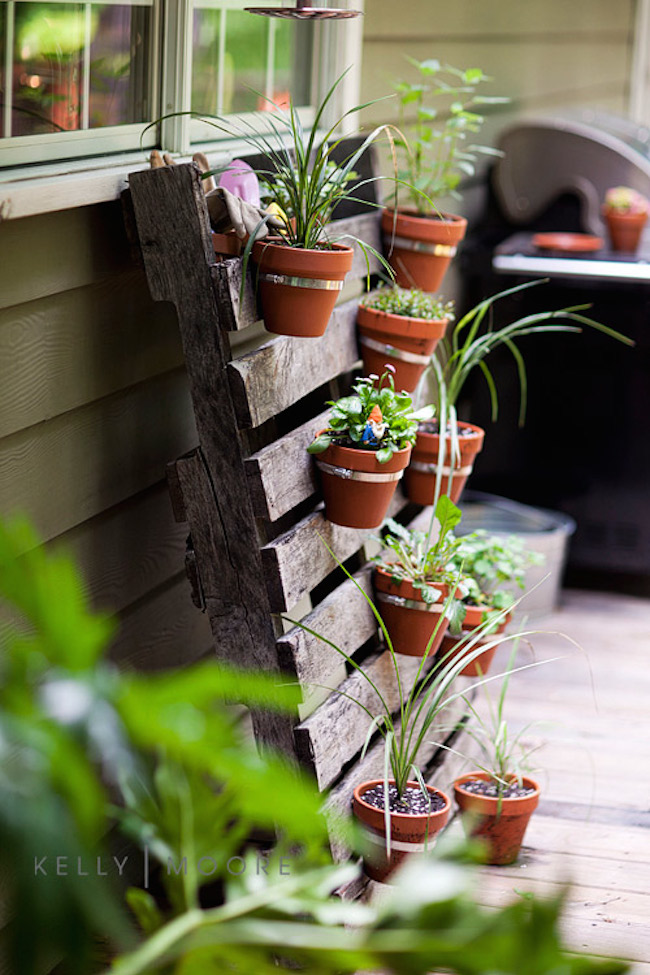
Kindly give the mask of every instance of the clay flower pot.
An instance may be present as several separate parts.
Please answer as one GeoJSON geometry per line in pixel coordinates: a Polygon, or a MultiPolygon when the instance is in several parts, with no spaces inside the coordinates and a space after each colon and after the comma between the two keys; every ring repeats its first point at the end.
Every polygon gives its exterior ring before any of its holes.
{"type": "Polygon", "coordinates": [[[352,265],[353,251],[351,247],[334,243],[331,249],[303,249],[290,247],[277,238],[266,238],[253,244],[252,257],[257,266],[253,273],[254,284],[259,291],[265,326],[268,331],[278,334],[306,337],[319,337],[323,335],[346,276],[352,265]]]}
{"type": "Polygon", "coordinates": [[[634,253],[638,248],[642,232],[648,218],[648,212],[625,213],[603,206],[602,211],[607,227],[612,249],[616,251],[634,253]]]}
{"type": "Polygon", "coordinates": [[[398,483],[408,463],[411,452],[411,445],[396,452],[386,464],[378,463],[375,451],[337,446],[332,444],[326,450],[316,456],[316,464],[320,473],[325,504],[326,518],[335,524],[355,528],[376,528],[382,523],[398,483]]]}
{"type": "Polygon", "coordinates": [[[530,817],[538,805],[540,792],[539,787],[535,781],[525,776],[522,780],[524,786],[535,789],[534,793],[522,797],[503,798],[500,803],[497,798],[478,795],[467,791],[463,785],[470,779],[489,780],[490,776],[486,772],[474,771],[460,777],[454,781],[454,795],[461,812],[471,814],[468,820],[462,819],[470,836],[482,838],[487,843],[488,857],[487,862],[496,865],[505,865],[514,862],[518,855],[530,817]]]}
{"type": "Polygon", "coordinates": [[[396,653],[423,658],[433,634],[437,630],[429,648],[428,656],[433,657],[439,647],[448,628],[448,620],[441,619],[449,592],[447,585],[431,584],[441,592],[441,600],[432,604],[424,602],[419,591],[407,580],[394,582],[389,573],[378,567],[374,573],[374,585],[379,612],[383,619],[396,653]]]}
{"type": "Polygon", "coordinates": [[[433,215],[429,217],[419,216],[415,210],[398,210],[396,220],[394,209],[385,209],[382,213],[381,223],[384,240],[384,248],[396,276],[396,282],[400,287],[417,288],[430,293],[437,292],[451,260],[456,253],[457,246],[464,237],[467,225],[465,218],[451,214],[433,215]]]}
{"type": "Polygon", "coordinates": [[[212,231],[212,240],[214,251],[216,256],[222,259],[228,257],[236,257],[240,256],[244,248],[244,242],[232,231],[225,233],[220,233],[212,231]]]}
{"type": "Polygon", "coordinates": [[[374,374],[382,375],[388,362],[395,370],[393,376],[396,389],[410,392],[414,390],[438,342],[444,335],[449,319],[432,320],[416,318],[393,314],[381,310],[360,305],[357,314],[357,322],[359,327],[361,352],[364,364],[364,375],[374,374]]]}
{"type": "MultiPolygon", "coordinates": [[[[375,880],[383,882],[402,861],[411,853],[421,852],[434,845],[436,836],[446,824],[450,810],[450,802],[447,796],[439,790],[427,785],[429,793],[442,799],[445,805],[429,814],[418,815],[395,813],[391,813],[391,855],[387,858],[384,811],[363,800],[363,795],[384,780],[376,779],[362,783],[355,788],[353,798],[353,812],[363,825],[370,850],[364,857],[364,867],[366,874],[375,880]]],[[[417,782],[409,781],[407,785],[420,790],[417,782]]],[[[394,785],[394,780],[389,780],[389,785],[394,785]]]]}
{"type": "MultiPolygon", "coordinates": [[[[421,505],[428,505],[432,504],[438,467],[439,435],[419,430],[413,452],[412,460],[405,477],[405,489],[409,500],[421,505]]],[[[485,433],[482,428],[468,423],[458,422],[459,438],[460,462],[451,467],[451,439],[447,435],[446,444],[445,459],[441,481],[441,494],[447,494],[453,502],[457,503],[473,466],[476,455],[482,450],[485,433]],[[463,435],[463,431],[472,431],[472,436],[463,435]]]]}
{"type": "MultiPolygon", "coordinates": [[[[475,643],[468,649],[468,639],[462,634],[454,635],[448,632],[444,636],[437,656],[446,663],[464,655],[471,655],[482,646],[487,646],[483,652],[473,657],[459,673],[459,676],[474,677],[485,675],[488,673],[499,644],[491,646],[496,636],[504,632],[510,617],[502,622],[494,633],[489,634],[486,638],[475,643]]],[[[461,628],[466,632],[474,629],[482,623],[484,610],[471,606],[467,608],[465,619],[461,628]]]]}

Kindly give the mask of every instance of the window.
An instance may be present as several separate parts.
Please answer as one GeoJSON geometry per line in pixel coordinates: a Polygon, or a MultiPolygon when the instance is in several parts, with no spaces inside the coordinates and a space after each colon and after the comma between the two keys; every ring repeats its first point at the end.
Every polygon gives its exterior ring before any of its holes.
{"type": "MultiPolygon", "coordinates": [[[[310,105],[312,87],[332,78],[340,63],[327,64],[334,36],[331,26],[249,15],[243,9],[251,0],[122,0],[118,3],[97,0],[88,3],[59,0],[0,0],[0,165],[11,166],[138,150],[145,124],[172,112],[242,115],[267,108],[266,97],[283,104],[291,93],[297,105],[310,105]]],[[[192,145],[218,140],[219,132],[198,119],[172,118],[147,131],[143,146],[162,145],[171,151],[188,152],[192,145]]],[[[281,0],[264,0],[268,4],[281,5],[281,0]]]]}

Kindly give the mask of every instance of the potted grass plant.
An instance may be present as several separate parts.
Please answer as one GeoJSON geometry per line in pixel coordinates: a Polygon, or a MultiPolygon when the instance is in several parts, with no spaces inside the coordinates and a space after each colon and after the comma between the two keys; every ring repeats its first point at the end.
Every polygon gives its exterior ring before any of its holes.
{"type": "Polygon", "coordinates": [[[455,798],[462,814],[462,820],[467,833],[484,841],[486,849],[486,862],[496,865],[505,865],[516,861],[531,816],[539,802],[540,790],[537,782],[524,773],[530,771],[529,759],[533,749],[524,747],[523,737],[530,728],[530,723],[515,734],[511,731],[504,716],[506,696],[517,653],[517,642],[515,642],[497,699],[493,701],[487,686],[484,687],[486,704],[485,714],[478,710],[469,699],[465,699],[472,718],[464,729],[479,748],[478,768],[457,778],[453,784],[455,798]]]}
{"type": "Polygon", "coordinates": [[[461,518],[461,511],[443,494],[438,500],[432,522],[428,532],[404,527],[392,519],[385,521],[386,532],[380,540],[383,550],[372,560],[375,564],[373,579],[376,599],[396,653],[420,657],[437,652],[450,623],[459,626],[465,612],[463,598],[469,594],[453,557],[461,542],[452,533],[461,518]]]}
{"type": "Polygon", "coordinates": [[[440,648],[440,658],[449,659],[454,655],[462,659],[468,648],[468,632],[475,636],[479,632],[486,649],[480,656],[473,656],[461,672],[462,676],[481,676],[488,673],[498,646],[490,637],[504,633],[510,618],[510,611],[516,599],[515,590],[525,590],[526,571],[530,566],[542,564],[545,556],[527,549],[521,536],[489,535],[485,530],[478,530],[458,539],[448,565],[448,571],[460,573],[465,593],[461,596],[464,612],[459,628],[454,626],[444,635],[440,648]]]}
{"type": "Polygon", "coordinates": [[[353,394],[328,403],[331,408],[328,427],[317,435],[306,450],[316,456],[316,464],[321,476],[326,516],[332,523],[355,528],[375,528],[383,521],[391,499],[407,465],[417,430],[417,417],[424,414],[414,414],[412,400],[408,394],[396,391],[390,365],[380,377],[374,375],[358,380],[353,387],[353,394]]]}
{"type": "Polygon", "coordinates": [[[527,398],[527,383],[525,362],[517,343],[524,336],[557,332],[581,332],[584,327],[592,328],[630,346],[634,345],[633,340],[583,314],[591,305],[585,304],[526,315],[499,327],[494,325],[493,314],[495,302],[544,282],[534,281],[513,287],[483,300],[463,316],[450,334],[441,339],[429,363],[434,385],[434,418],[425,420],[420,424],[410,464],[405,476],[405,490],[410,500],[421,505],[432,504],[442,494],[447,494],[454,502],[458,502],[477,455],[483,447],[485,432],[482,428],[457,420],[457,405],[468,378],[478,368],[485,378],[491,401],[493,422],[498,418],[498,389],[485,358],[495,349],[504,346],[512,355],[517,371],[520,389],[520,425],[524,424],[527,398]]]}
{"type": "MultiPolygon", "coordinates": [[[[254,116],[250,121],[201,115],[201,120],[226,136],[245,142],[255,154],[263,156],[266,162],[255,169],[256,174],[278,198],[274,202],[290,219],[279,219],[276,207],[263,217],[250,235],[242,256],[244,273],[248,269],[251,258],[256,267],[254,279],[259,295],[266,329],[278,334],[318,338],[323,334],[353,258],[352,242],[356,242],[367,256],[371,252],[390,275],[390,266],[372,246],[350,234],[337,237],[328,228],[333,209],[346,199],[357,200],[356,187],[384,177],[369,177],[360,184],[354,180],[355,167],[365,151],[384,133],[391,140],[391,125],[381,125],[372,130],[341,164],[334,166],[331,155],[344,140],[335,134],[345,120],[366,108],[369,103],[350,108],[330,126],[324,122],[337,89],[347,71],[333,83],[318,107],[310,130],[305,131],[292,100],[286,111],[271,101],[269,110],[254,116]],[[267,225],[274,229],[272,234],[264,236],[267,225]]],[[[216,175],[222,170],[209,170],[201,174],[204,180],[216,175]]]]}
{"type": "Polygon", "coordinates": [[[365,373],[381,372],[387,362],[393,365],[396,387],[411,392],[415,389],[439,340],[445,333],[448,323],[454,319],[454,304],[416,289],[404,289],[397,287],[380,289],[364,298],[359,304],[357,316],[359,338],[365,373]]]}
{"type": "Polygon", "coordinates": [[[469,141],[480,129],[484,120],[477,110],[483,104],[508,102],[507,98],[482,96],[476,93],[479,86],[490,80],[480,68],[458,69],[434,59],[419,61],[408,58],[417,73],[417,81],[400,81],[394,85],[400,105],[401,128],[414,116],[413,127],[414,133],[409,145],[400,135],[395,141],[400,153],[399,180],[408,185],[406,206],[401,205],[396,193],[392,204],[382,213],[382,227],[387,251],[399,286],[410,288],[416,287],[428,292],[437,291],[448,266],[465,234],[467,223],[464,217],[439,211],[436,201],[449,196],[459,199],[458,186],[462,177],[474,174],[477,159],[481,154],[500,155],[498,151],[469,141]]]}
{"type": "MultiPolygon", "coordinates": [[[[383,614],[375,602],[340,561],[332,549],[324,543],[333,559],[369,605],[379,627],[392,662],[398,694],[398,705],[393,709],[363,667],[340,646],[298,620],[285,617],[285,621],[303,630],[332,648],[367,682],[376,694],[377,705],[373,712],[367,705],[346,694],[346,698],[359,706],[369,717],[370,723],[361,755],[362,761],[376,733],[383,740],[383,777],[360,782],[353,790],[352,805],[354,815],[362,825],[364,869],[372,879],[385,882],[406,857],[431,847],[449,818],[450,804],[446,793],[427,784],[418,763],[420,749],[430,736],[438,733],[441,719],[454,702],[463,699],[476,687],[493,678],[482,678],[460,690],[455,682],[466,662],[456,659],[434,661],[432,650],[436,635],[432,633],[422,655],[414,679],[407,689],[400,676],[399,658],[383,614]]],[[[453,584],[442,612],[450,615],[455,596],[453,584]]],[[[469,654],[478,656],[484,649],[477,645],[469,654]]],[[[521,671],[540,664],[533,663],[516,668],[521,671]]],[[[531,635],[534,630],[517,635],[523,637],[531,635]]]]}
{"type": "Polygon", "coordinates": [[[647,221],[650,204],[647,198],[640,193],[629,187],[615,187],[607,190],[602,210],[602,214],[606,223],[612,248],[616,251],[635,253],[638,248],[643,229],[647,221]]]}

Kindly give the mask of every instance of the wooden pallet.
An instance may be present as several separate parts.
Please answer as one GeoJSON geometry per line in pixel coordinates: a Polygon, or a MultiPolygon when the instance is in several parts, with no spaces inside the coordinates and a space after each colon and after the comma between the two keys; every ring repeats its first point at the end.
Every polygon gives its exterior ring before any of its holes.
{"type": "MultiPolygon", "coordinates": [[[[362,595],[337,566],[324,542],[351,568],[364,591],[371,591],[365,532],[335,526],[326,520],[313,462],[305,448],[324,423],[324,403],[349,391],[352,374],[359,364],[355,324],[358,297],[337,306],[322,339],[275,337],[240,358],[231,357],[229,333],[249,327],[260,318],[250,279],[240,301],[241,259],[215,262],[199,171],[191,164],[132,174],[130,179],[132,208],[153,299],[172,302],[177,310],[200,446],[170,466],[170,483],[176,518],[188,522],[191,538],[187,562],[195,601],[209,616],[218,658],[246,667],[282,675],[299,683],[304,694],[303,718],[253,714],[255,736],[295,756],[314,773],[320,789],[330,788],[329,804],[348,807],[354,785],[382,770],[380,743],[358,762],[368,727],[368,715],[335,690],[360,697],[371,710],[378,704],[375,694],[357,672],[347,675],[343,659],[325,643],[281,622],[281,613],[300,620],[359,657],[381,693],[397,707],[395,677],[390,657],[378,641],[376,623],[362,595]]],[[[335,231],[351,233],[380,249],[378,210],[338,221],[335,231]]],[[[366,259],[358,247],[348,281],[360,281],[367,273],[366,259]]],[[[409,507],[398,488],[390,513],[417,517],[420,509],[409,507]]],[[[405,683],[411,687],[419,661],[404,657],[400,669],[405,683]]],[[[421,760],[435,762],[438,749],[431,743],[421,760]]],[[[379,263],[371,258],[371,273],[378,272],[379,263]]],[[[337,857],[348,854],[335,844],[337,857]]]]}

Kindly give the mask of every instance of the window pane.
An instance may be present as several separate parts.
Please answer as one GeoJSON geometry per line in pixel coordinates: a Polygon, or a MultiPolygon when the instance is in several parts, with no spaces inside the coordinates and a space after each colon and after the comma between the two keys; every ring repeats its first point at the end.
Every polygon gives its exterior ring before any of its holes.
{"type": "Polygon", "coordinates": [[[111,5],[107,6],[93,6],[94,27],[90,49],[90,100],[89,123],[91,127],[114,125],[146,121],[149,117],[147,73],[147,53],[149,46],[151,8],[136,6],[111,5]]]}
{"type": "Polygon", "coordinates": [[[269,22],[267,18],[255,16],[242,11],[229,10],[226,16],[226,49],[224,67],[224,102],[223,109],[225,114],[259,110],[265,108],[264,95],[266,80],[266,61],[269,30],[269,22]],[[262,92],[262,97],[256,93],[262,92]]]}
{"type": "Polygon", "coordinates": [[[84,17],[82,4],[55,4],[18,2],[15,6],[14,58],[13,71],[12,135],[23,135],[79,129],[82,122],[80,110],[84,17]]]}
{"type": "Polygon", "coordinates": [[[3,3],[4,31],[13,28],[13,63],[6,65],[4,44],[0,54],[3,78],[10,77],[13,89],[10,131],[4,135],[19,136],[66,131],[147,121],[150,113],[149,98],[149,57],[152,7],[138,5],[43,2],[36,3],[19,1],[15,4],[13,26],[9,21],[12,12],[3,3]]]}
{"type": "Polygon", "coordinates": [[[194,10],[192,89],[192,110],[198,113],[213,115],[219,114],[218,99],[218,75],[219,47],[221,12],[214,9],[194,10]]]}

